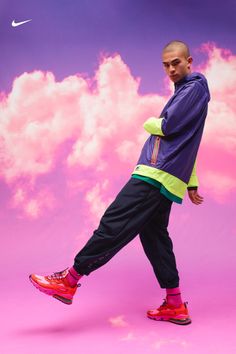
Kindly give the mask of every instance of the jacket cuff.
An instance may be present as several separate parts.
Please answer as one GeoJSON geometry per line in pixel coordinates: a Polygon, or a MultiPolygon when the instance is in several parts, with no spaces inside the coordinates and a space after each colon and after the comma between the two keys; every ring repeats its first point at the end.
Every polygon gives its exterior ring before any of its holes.
{"type": "Polygon", "coordinates": [[[196,158],[195,160],[191,176],[190,177],[187,187],[189,188],[192,187],[198,187],[199,185],[198,176],[197,178],[196,171],[196,158]]]}
{"type": "Polygon", "coordinates": [[[187,187],[188,190],[197,190],[199,188],[197,186],[193,186],[191,187],[187,187]]]}
{"type": "Polygon", "coordinates": [[[151,117],[147,119],[143,125],[144,129],[151,134],[155,135],[164,136],[164,134],[161,127],[162,123],[162,122],[164,118],[161,118],[151,117]]]}

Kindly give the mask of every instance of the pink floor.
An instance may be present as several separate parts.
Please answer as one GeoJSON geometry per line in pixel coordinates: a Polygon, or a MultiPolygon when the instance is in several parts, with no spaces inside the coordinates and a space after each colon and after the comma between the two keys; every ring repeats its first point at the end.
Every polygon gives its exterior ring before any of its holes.
{"type": "Polygon", "coordinates": [[[137,353],[153,353],[157,351],[161,353],[195,353],[208,354],[235,353],[236,348],[234,319],[236,314],[234,296],[229,292],[230,288],[223,282],[221,291],[217,298],[211,295],[217,292],[217,287],[205,280],[202,291],[190,281],[185,284],[190,289],[184,293],[189,301],[189,307],[192,319],[192,324],[187,326],[179,326],[169,323],[152,321],[145,318],[145,312],[148,307],[155,306],[162,297],[162,293],[146,282],[143,275],[137,276],[132,281],[117,276],[117,281],[109,284],[105,272],[101,272],[89,282],[84,280],[73,305],[67,306],[34,290],[27,281],[26,274],[21,274],[18,279],[21,284],[15,282],[11,289],[11,293],[2,304],[2,328],[1,353],[20,353],[24,354],[41,353],[120,353],[133,351],[137,353]],[[138,293],[142,287],[142,298],[138,293]]]}
{"type": "MultiPolygon", "coordinates": [[[[66,305],[40,292],[32,286],[28,279],[27,267],[19,267],[11,281],[2,276],[4,283],[1,292],[1,354],[10,354],[89,353],[139,353],[212,354],[232,354],[236,352],[235,330],[235,318],[236,314],[234,285],[235,279],[227,275],[226,267],[214,269],[211,263],[204,276],[193,267],[189,273],[183,270],[188,268],[184,261],[179,268],[182,280],[180,284],[184,301],[188,301],[192,324],[185,326],[181,326],[170,323],[153,321],[145,317],[146,310],[159,305],[164,297],[165,291],[159,288],[148,263],[144,256],[137,238],[112,259],[109,263],[81,281],[82,285],[79,289],[72,305],[66,305]],[[220,279],[219,284],[215,279],[220,279]]],[[[47,273],[50,269],[41,265],[38,273],[47,273]]],[[[30,270],[37,271],[32,264],[30,270]]]]}

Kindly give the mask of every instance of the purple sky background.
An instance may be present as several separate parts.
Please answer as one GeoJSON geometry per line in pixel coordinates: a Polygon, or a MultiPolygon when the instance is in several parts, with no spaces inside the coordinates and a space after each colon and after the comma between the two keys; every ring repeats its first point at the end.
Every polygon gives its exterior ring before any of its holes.
{"type": "Polygon", "coordinates": [[[213,41],[218,45],[230,49],[234,54],[236,50],[235,37],[235,23],[236,3],[232,0],[221,2],[209,1],[159,1],[151,0],[147,1],[107,0],[98,1],[84,0],[27,0],[18,1],[6,0],[0,0],[0,41],[1,63],[0,73],[1,81],[1,89],[10,90],[13,79],[22,72],[36,69],[53,71],[58,80],[75,73],[82,72],[91,75],[97,67],[99,52],[111,53],[118,52],[126,63],[131,69],[133,76],[141,76],[141,82],[140,89],[142,93],[161,91],[164,74],[160,62],[162,47],[172,39],[180,39],[188,43],[193,52],[195,63],[199,64],[203,59],[202,54],[195,50],[204,42],[213,41]],[[24,19],[34,19],[30,24],[14,29],[10,25],[13,19],[20,21],[24,19]]]}
{"type": "MultiPolygon", "coordinates": [[[[200,181],[208,161],[202,153],[198,170],[201,192],[205,199],[201,206],[195,206],[186,198],[184,205],[173,204],[169,230],[173,242],[181,279],[180,284],[184,301],[188,301],[193,323],[187,327],[152,321],[145,318],[145,313],[148,308],[159,305],[165,294],[159,287],[141,247],[138,237],[123,249],[106,265],[81,281],[82,286],[70,308],[38,292],[28,281],[28,273],[45,274],[63,269],[72,264],[73,258],[91,234],[99,218],[85,213],[83,189],[71,196],[65,190],[68,174],[60,164],[70,146],[69,142],[58,154],[59,164],[46,175],[37,177],[37,188],[50,186],[57,197],[58,206],[35,219],[26,217],[24,213],[11,205],[11,199],[15,186],[0,180],[1,287],[1,303],[5,305],[2,314],[5,323],[0,349],[5,354],[33,354],[36,346],[40,353],[78,353],[78,349],[87,354],[105,353],[170,353],[233,354],[236,350],[236,343],[234,337],[236,311],[231,307],[234,303],[236,262],[235,258],[236,236],[235,209],[235,191],[224,201],[215,200],[200,181]],[[97,347],[87,346],[96,340],[97,347]],[[116,318],[118,324],[114,325],[112,318],[116,318]]],[[[208,56],[200,50],[202,43],[212,42],[236,55],[236,2],[232,0],[217,3],[213,1],[197,1],[83,0],[0,0],[0,91],[6,94],[11,91],[14,79],[23,73],[37,70],[53,72],[58,81],[78,72],[91,79],[98,67],[100,55],[118,53],[129,68],[133,76],[141,79],[139,93],[143,95],[153,93],[166,94],[165,77],[161,63],[161,51],[163,46],[172,39],[179,39],[189,43],[196,67],[206,62],[208,56]],[[31,22],[16,28],[10,26],[14,18],[17,22],[32,18],[31,22]]],[[[113,199],[130,176],[137,159],[132,158],[130,162],[124,164],[124,168],[110,189],[104,191],[105,198],[101,200],[101,214],[109,198],[113,199]]],[[[89,182],[94,183],[92,170],[82,170],[81,176],[79,168],[70,172],[72,180],[87,178],[89,182]]],[[[220,170],[223,162],[211,153],[207,157],[214,159],[215,166],[220,170]]],[[[20,186],[28,183],[22,178],[20,186]]],[[[217,79],[223,74],[219,70],[217,79]]],[[[235,166],[234,155],[231,164],[235,166]]]]}

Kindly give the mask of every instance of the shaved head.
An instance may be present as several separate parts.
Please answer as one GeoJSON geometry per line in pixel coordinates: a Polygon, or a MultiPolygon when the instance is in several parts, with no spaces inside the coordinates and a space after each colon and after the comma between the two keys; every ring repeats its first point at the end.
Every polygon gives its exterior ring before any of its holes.
{"type": "Polygon", "coordinates": [[[163,49],[162,53],[170,51],[174,51],[178,50],[183,54],[185,58],[187,58],[191,55],[190,54],[189,48],[187,44],[181,41],[177,40],[172,40],[174,41],[169,42],[163,49]]]}
{"type": "Polygon", "coordinates": [[[191,65],[194,59],[191,57],[188,45],[182,41],[174,40],[165,45],[162,52],[162,62],[165,70],[167,74],[174,83],[178,82],[180,80],[185,76],[191,72],[191,65]]]}

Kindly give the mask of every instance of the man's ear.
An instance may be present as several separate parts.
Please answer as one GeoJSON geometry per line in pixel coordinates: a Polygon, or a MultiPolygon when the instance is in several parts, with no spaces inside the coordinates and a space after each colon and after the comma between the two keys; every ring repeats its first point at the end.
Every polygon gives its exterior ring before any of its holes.
{"type": "Polygon", "coordinates": [[[190,68],[191,63],[192,65],[193,59],[190,55],[187,59],[188,63],[188,68],[190,68]]]}

